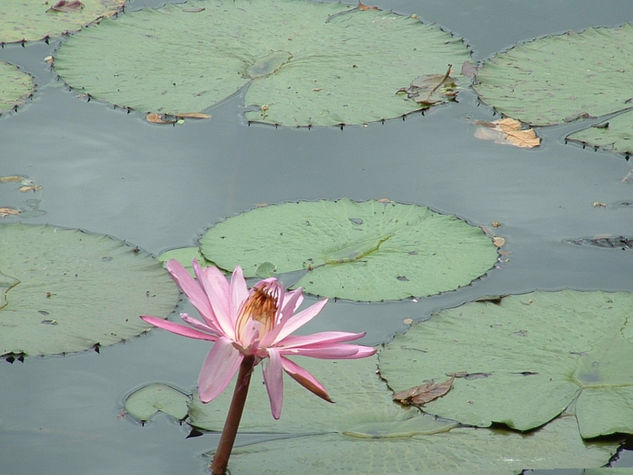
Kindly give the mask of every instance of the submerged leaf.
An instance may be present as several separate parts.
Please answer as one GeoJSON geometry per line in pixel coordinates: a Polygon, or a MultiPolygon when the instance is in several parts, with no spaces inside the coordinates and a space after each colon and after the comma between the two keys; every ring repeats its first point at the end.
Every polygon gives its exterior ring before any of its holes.
{"type": "Polygon", "coordinates": [[[126,411],[129,415],[142,422],[146,422],[159,411],[169,415],[179,420],[183,419],[187,416],[188,410],[188,404],[191,398],[182,391],[166,384],[158,383],[153,383],[144,386],[134,391],[125,398],[124,405],[126,411]]]}

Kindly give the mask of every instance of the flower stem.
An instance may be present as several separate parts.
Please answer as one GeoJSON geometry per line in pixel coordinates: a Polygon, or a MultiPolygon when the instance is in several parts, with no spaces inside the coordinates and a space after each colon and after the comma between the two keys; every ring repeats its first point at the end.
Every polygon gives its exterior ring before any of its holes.
{"type": "Polygon", "coordinates": [[[246,356],[241,363],[235,388],[229,411],[217,449],[212,462],[212,471],[213,475],[225,475],[229,459],[237,433],[242,414],[248,391],[251,376],[254,365],[254,356],[246,356]]]}

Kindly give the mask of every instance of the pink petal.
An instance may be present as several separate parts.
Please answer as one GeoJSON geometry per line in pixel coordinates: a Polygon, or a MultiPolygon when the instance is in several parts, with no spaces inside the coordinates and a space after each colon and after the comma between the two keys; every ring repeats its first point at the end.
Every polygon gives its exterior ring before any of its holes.
{"type": "Polygon", "coordinates": [[[237,371],[243,359],[243,355],[238,350],[233,347],[232,341],[227,338],[220,338],[214,344],[207,356],[202,366],[198,380],[198,391],[200,399],[203,403],[209,402],[218,396],[227,386],[237,371]]]}
{"type": "Polygon", "coordinates": [[[333,402],[330,398],[327,392],[320,382],[315,378],[306,370],[287,358],[282,358],[282,367],[290,376],[307,389],[328,402],[333,402]]]}
{"type": "MultiPolygon", "coordinates": [[[[247,299],[249,292],[246,282],[243,276],[243,272],[240,266],[236,266],[233,273],[230,284],[232,301],[231,314],[235,318],[236,318],[242,302],[247,299]]],[[[234,322],[233,326],[235,326],[234,322]]]]}
{"type": "Polygon", "coordinates": [[[230,339],[235,339],[235,321],[236,316],[231,315],[231,303],[232,299],[230,286],[221,271],[213,266],[205,267],[201,272],[201,281],[213,309],[218,325],[223,333],[230,339]]]}
{"type": "Polygon", "coordinates": [[[283,401],[283,382],[282,363],[280,354],[276,349],[272,348],[268,350],[269,358],[264,362],[263,371],[263,375],[270,402],[272,415],[275,419],[279,419],[281,413],[283,401]]]}
{"type": "Polygon", "coordinates": [[[291,335],[287,337],[282,341],[277,344],[278,347],[289,348],[303,346],[307,346],[323,344],[328,344],[354,340],[364,337],[366,332],[357,333],[330,331],[328,332],[323,332],[307,335],[291,335]]]}
{"type": "MultiPolygon", "coordinates": [[[[173,279],[191,302],[200,313],[210,327],[215,328],[215,316],[208,298],[203,289],[197,281],[192,278],[188,271],[184,268],[180,262],[174,259],[170,259],[166,264],[166,267],[173,279]]],[[[198,261],[194,260],[194,269],[198,261]]]]}
{"type": "Polygon", "coordinates": [[[218,332],[213,329],[206,324],[195,318],[190,316],[186,313],[180,313],[180,316],[183,321],[194,328],[201,331],[205,333],[214,334],[218,336],[218,332]]]}
{"type": "Polygon", "coordinates": [[[272,344],[279,342],[308,322],[318,314],[327,303],[328,299],[324,299],[303,310],[279,325],[272,344]]]}
{"type": "Polygon", "coordinates": [[[281,314],[282,312],[282,319],[280,323],[286,320],[291,317],[296,310],[301,304],[303,300],[303,296],[302,289],[300,288],[293,291],[286,293],[283,300],[281,314]]]}
{"type": "Polygon", "coordinates": [[[289,355],[298,355],[324,359],[353,359],[368,356],[376,352],[372,347],[370,351],[366,350],[368,347],[359,345],[341,344],[333,344],[331,345],[321,346],[303,347],[284,349],[286,348],[279,348],[280,354],[284,356],[289,355]]]}
{"type": "Polygon", "coordinates": [[[205,333],[167,320],[151,316],[140,316],[143,320],[155,326],[169,331],[176,334],[191,338],[212,341],[216,341],[218,337],[214,335],[205,333]]]}

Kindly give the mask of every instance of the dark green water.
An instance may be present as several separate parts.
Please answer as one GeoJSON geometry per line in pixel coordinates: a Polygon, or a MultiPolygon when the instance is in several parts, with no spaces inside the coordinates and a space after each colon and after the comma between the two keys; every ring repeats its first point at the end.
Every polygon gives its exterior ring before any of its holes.
{"type": "MultiPolygon", "coordinates": [[[[8,46],[0,51],[0,59],[17,65],[35,76],[38,87],[34,99],[17,113],[0,117],[0,175],[26,174],[44,187],[38,194],[43,216],[22,219],[30,223],[48,223],[110,234],[158,254],[166,249],[191,245],[206,227],[224,218],[254,207],[257,202],[275,203],[292,200],[348,197],[358,200],[387,197],[400,202],[424,204],[440,211],[460,216],[475,224],[504,223],[499,233],[507,239],[508,261],[467,288],[414,302],[368,305],[336,302],[307,329],[313,331],[332,329],[369,332],[364,343],[378,345],[404,329],[403,318],[424,319],[433,311],[485,295],[565,288],[632,291],[633,251],[609,250],[566,245],[562,240],[599,234],[633,235],[633,207],[593,208],[594,201],[610,204],[633,200],[633,184],[620,182],[632,166],[620,157],[563,144],[564,135],[583,126],[579,123],[539,130],[544,145],[534,150],[520,150],[474,139],[472,119],[491,120],[490,108],[480,105],[471,90],[460,93],[460,102],[422,115],[364,127],[296,129],[247,126],[240,114],[240,98],[233,98],[211,111],[212,121],[190,121],[179,127],[148,125],[141,116],[77,98],[58,81],[42,58],[53,53],[56,45],[8,46]]],[[[208,346],[155,331],[151,335],[102,349],[101,355],[90,352],[54,358],[28,358],[24,364],[0,364],[0,475],[29,474],[148,474],[205,473],[206,460],[201,454],[217,445],[215,435],[186,439],[187,429],[161,416],[143,428],[118,415],[124,394],[144,382],[165,381],[191,390],[208,346]]],[[[633,21],[633,2],[623,1],[560,0],[556,1],[464,0],[382,0],[379,6],[399,12],[416,13],[425,21],[436,22],[466,39],[473,49],[475,59],[483,59],[514,44],[540,35],[633,21]]],[[[25,196],[0,185],[0,206],[24,206],[25,196]]],[[[160,5],[163,1],[132,1],[127,10],[160,5]]],[[[618,465],[633,466],[633,453],[625,452],[618,465]]]]}

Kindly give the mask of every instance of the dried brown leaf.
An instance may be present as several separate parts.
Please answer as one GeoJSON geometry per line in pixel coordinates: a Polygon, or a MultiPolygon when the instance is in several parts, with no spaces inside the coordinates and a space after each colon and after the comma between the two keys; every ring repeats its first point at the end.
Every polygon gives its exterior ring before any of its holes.
{"type": "Polygon", "coordinates": [[[455,378],[451,377],[450,379],[441,383],[428,382],[418,386],[394,393],[393,400],[405,405],[415,405],[420,406],[432,401],[446,394],[452,387],[453,382],[455,378]]]}
{"type": "Polygon", "coordinates": [[[208,114],[197,112],[191,112],[189,113],[179,113],[175,114],[176,117],[181,118],[206,119],[210,119],[212,117],[208,114]]]}
{"type": "Polygon", "coordinates": [[[49,10],[66,13],[78,11],[83,9],[84,5],[81,1],[77,0],[59,0],[56,4],[49,8],[49,10]]]}
{"type": "Polygon", "coordinates": [[[372,6],[361,3],[359,0],[357,8],[361,11],[374,10],[382,10],[376,6],[372,6]]]}
{"type": "Polygon", "coordinates": [[[492,240],[493,240],[493,244],[498,248],[500,248],[504,246],[506,241],[505,238],[497,236],[494,236],[492,240]]]}
{"type": "Polygon", "coordinates": [[[481,126],[476,129],[474,137],[485,140],[492,140],[496,143],[513,145],[522,148],[533,148],[540,145],[540,139],[532,128],[523,129],[520,121],[510,118],[506,118],[491,122],[478,121],[477,124],[481,126]]]}
{"type": "Polygon", "coordinates": [[[16,182],[24,180],[27,177],[14,175],[12,176],[4,176],[0,177],[0,182],[4,183],[5,182],[16,182]]]}
{"type": "Polygon", "coordinates": [[[164,116],[160,114],[156,113],[148,113],[146,116],[146,120],[151,123],[162,124],[173,124],[177,122],[176,120],[168,119],[164,118],[164,116]]]}
{"type": "Polygon", "coordinates": [[[11,215],[18,215],[22,212],[21,211],[17,209],[6,207],[0,207],[0,217],[5,217],[11,215]]]}

